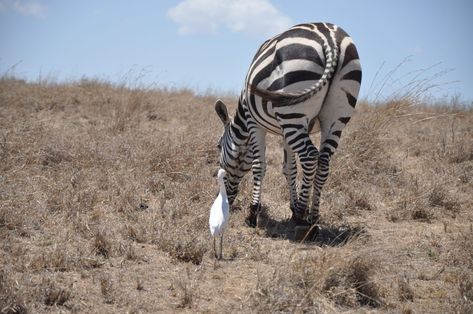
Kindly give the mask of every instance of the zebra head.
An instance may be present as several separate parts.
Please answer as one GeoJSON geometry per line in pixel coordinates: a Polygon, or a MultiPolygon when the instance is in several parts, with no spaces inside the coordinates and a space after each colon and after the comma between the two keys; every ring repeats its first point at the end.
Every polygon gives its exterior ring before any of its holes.
{"type": "Polygon", "coordinates": [[[224,125],[224,131],[218,143],[218,148],[220,153],[219,162],[220,168],[226,170],[226,174],[224,180],[228,198],[230,204],[232,204],[236,197],[238,192],[239,184],[244,175],[251,169],[251,160],[248,155],[248,134],[244,114],[244,110],[240,101],[235,118],[231,119],[228,114],[226,106],[221,100],[217,100],[215,106],[215,110],[224,125]]]}

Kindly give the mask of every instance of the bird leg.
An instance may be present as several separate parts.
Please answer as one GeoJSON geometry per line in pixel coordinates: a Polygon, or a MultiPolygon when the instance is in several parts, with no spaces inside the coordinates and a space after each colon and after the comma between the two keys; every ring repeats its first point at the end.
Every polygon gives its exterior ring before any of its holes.
{"type": "Polygon", "coordinates": [[[216,249],[216,238],[214,235],[213,240],[213,249],[215,258],[218,259],[218,257],[216,249]]]}
{"type": "Polygon", "coordinates": [[[223,230],[222,233],[220,237],[220,255],[219,259],[222,259],[223,257],[223,230]]]}

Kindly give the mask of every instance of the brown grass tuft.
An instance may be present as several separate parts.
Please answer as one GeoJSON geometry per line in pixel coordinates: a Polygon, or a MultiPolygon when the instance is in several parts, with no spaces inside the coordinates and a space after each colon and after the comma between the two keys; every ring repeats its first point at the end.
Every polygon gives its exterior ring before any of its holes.
{"type": "Polygon", "coordinates": [[[180,296],[179,295],[180,301],[177,305],[177,308],[192,308],[193,298],[193,294],[194,296],[192,289],[187,282],[185,283],[179,280],[178,284],[180,296]]]}
{"type": "Polygon", "coordinates": [[[460,313],[472,313],[473,311],[473,275],[470,273],[464,277],[460,280],[458,289],[459,291],[460,296],[460,300],[461,300],[457,306],[457,312],[460,313]]]}
{"type": "Polygon", "coordinates": [[[114,303],[115,298],[114,293],[114,287],[112,279],[107,275],[104,275],[99,278],[100,283],[100,290],[105,302],[109,304],[114,303]]]}
{"type": "Polygon", "coordinates": [[[340,255],[341,251],[337,250],[329,254],[323,253],[319,255],[294,261],[290,273],[275,272],[268,278],[259,279],[256,291],[252,294],[253,302],[261,311],[291,312],[295,310],[307,311],[314,308],[323,311],[332,307],[323,300],[324,296],[339,306],[349,308],[356,308],[360,306],[378,307],[384,304],[380,296],[380,292],[372,277],[376,263],[371,260],[358,256],[346,260],[340,255]]]}
{"type": "Polygon", "coordinates": [[[170,256],[181,262],[189,262],[195,265],[199,265],[202,263],[203,257],[207,249],[207,245],[192,241],[187,243],[183,244],[179,242],[175,242],[166,244],[162,247],[164,250],[169,252],[170,256]]]}
{"type": "Polygon", "coordinates": [[[403,278],[399,278],[398,284],[399,290],[399,299],[402,301],[413,301],[414,299],[414,293],[412,288],[409,282],[409,279],[405,277],[401,277],[403,278]]]}
{"type": "Polygon", "coordinates": [[[106,258],[110,257],[111,249],[112,245],[111,244],[104,233],[97,233],[94,237],[94,248],[95,252],[97,255],[101,255],[106,258]]]}
{"type": "Polygon", "coordinates": [[[345,306],[354,307],[358,304],[364,306],[379,307],[382,303],[379,293],[379,290],[371,278],[375,262],[362,257],[355,257],[346,264],[342,264],[341,267],[333,268],[329,273],[323,285],[323,289],[337,304],[345,306]]]}
{"type": "Polygon", "coordinates": [[[64,305],[71,297],[72,293],[70,289],[57,286],[54,282],[48,280],[43,284],[44,294],[44,304],[49,306],[64,305]]]}
{"type": "Polygon", "coordinates": [[[1,268],[0,273],[0,308],[2,313],[12,314],[17,313],[24,314],[28,312],[24,301],[22,297],[20,292],[18,291],[18,287],[12,279],[8,275],[7,271],[1,268]]]}
{"type": "Polygon", "coordinates": [[[460,209],[458,202],[448,195],[443,186],[438,185],[433,188],[428,197],[429,205],[435,207],[440,207],[451,213],[454,218],[458,213],[460,209]]]}

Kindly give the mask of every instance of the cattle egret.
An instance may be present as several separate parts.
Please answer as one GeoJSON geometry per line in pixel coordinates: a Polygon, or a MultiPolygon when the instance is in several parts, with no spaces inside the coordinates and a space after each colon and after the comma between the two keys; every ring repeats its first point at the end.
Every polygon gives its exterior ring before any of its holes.
{"type": "Polygon", "coordinates": [[[219,169],[217,177],[218,182],[219,186],[219,193],[212,206],[210,211],[209,224],[210,231],[213,237],[213,245],[215,257],[218,259],[221,259],[223,254],[222,252],[223,238],[223,234],[228,222],[229,214],[229,204],[226,191],[224,180],[225,170],[219,169]],[[217,254],[216,247],[216,237],[220,235],[220,255],[217,254]]]}

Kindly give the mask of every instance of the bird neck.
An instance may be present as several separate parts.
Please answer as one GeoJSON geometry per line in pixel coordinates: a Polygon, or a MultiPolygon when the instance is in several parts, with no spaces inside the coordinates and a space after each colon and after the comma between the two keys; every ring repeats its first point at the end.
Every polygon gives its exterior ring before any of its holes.
{"type": "Polygon", "coordinates": [[[223,178],[219,180],[219,190],[221,195],[226,198],[227,196],[225,185],[223,179],[223,178]]]}

